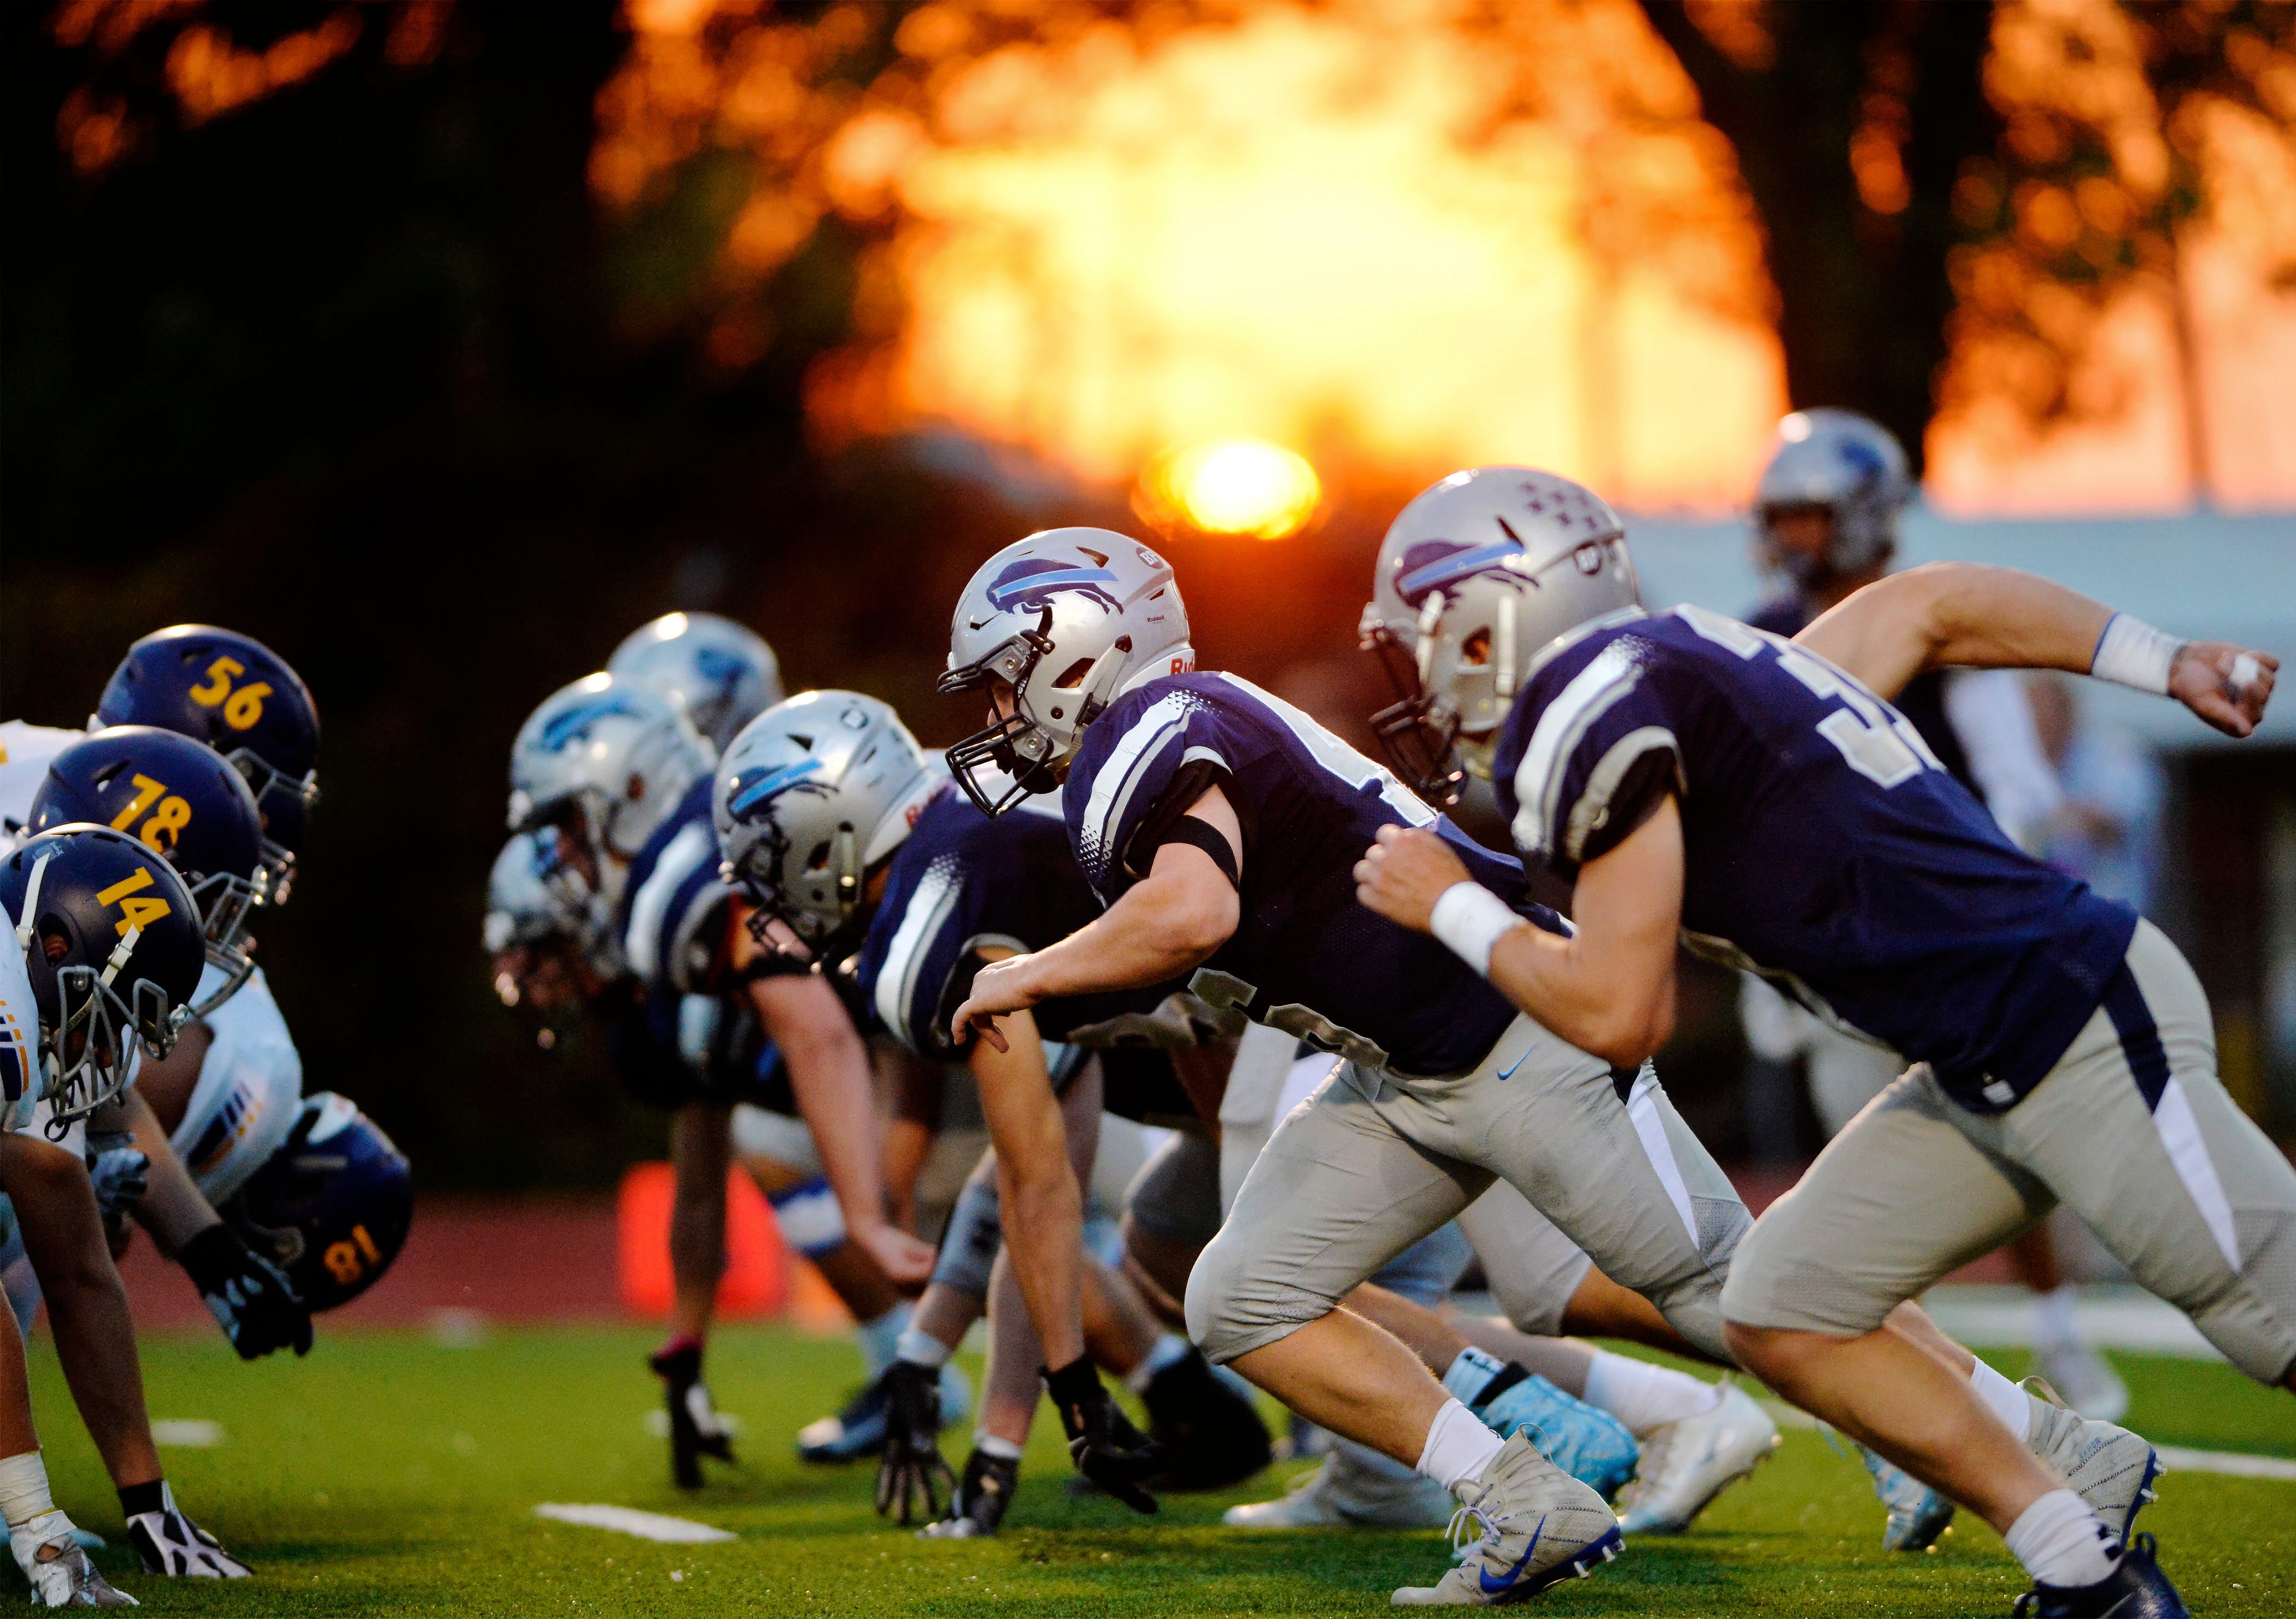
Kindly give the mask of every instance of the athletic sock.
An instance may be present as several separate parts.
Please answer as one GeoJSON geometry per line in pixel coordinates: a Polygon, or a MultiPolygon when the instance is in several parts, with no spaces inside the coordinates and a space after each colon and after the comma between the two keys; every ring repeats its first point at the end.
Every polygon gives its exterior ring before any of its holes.
{"type": "Polygon", "coordinates": [[[1587,1403],[1609,1413],[1637,1437],[1665,1425],[1712,1411],[1721,1402],[1722,1387],[1667,1368],[1596,1349],[1587,1371],[1583,1397],[1587,1403]]]}
{"type": "Polygon", "coordinates": [[[119,1487],[118,1493],[123,1515],[131,1519],[143,1514],[164,1510],[168,1503],[167,1488],[164,1479],[155,1479],[147,1483],[119,1487]]]}
{"type": "Polygon", "coordinates": [[[909,1327],[913,1309],[906,1303],[898,1303],[873,1319],[859,1324],[856,1334],[864,1356],[867,1377],[873,1382],[881,1376],[898,1355],[901,1338],[909,1327]]]}
{"type": "Polygon", "coordinates": [[[952,1347],[926,1332],[911,1325],[901,1330],[897,1338],[897,1358],[901,1360],[937,1369],[946,1363],[952,1352],[952,1347]]]}
{"type": "Polygon", "coordinates": [[[2019,1441],[2030,1443],[2030,1403],[2032,1396],[1979,1357],[1971,1374],[1971,1384],[1980,1400],[2005,1425],[2019,1441]]]}
{"type": "Polygon", "coordinates": [[[36,1450],[0,1459],[0,1512],[12,1530],[22,1527],[33,1520],[55,1510],[40,1450],[36,1450]]]}
{"type": "Polygon", "coordinates": [[[1191,1352],[1191,1344],[1178,1335],[1168,1332],[1159,1337],[1144,1358],[1126,1377],[1127,1385],[1136,1393],[1144,1393],[1148,1385],[1159,1373],[1185,1358],[1191,1352]]]}
{"type": "Polygon", "coordinates": [[[1450,1490],[1462,1482],[1479,1480],[1487,1466],[1505,1442],[1456,1398],[1447,1401],[1431,1422],[1416,1471],[1450,1490]]]}
{"type": "Polygon", "coordinates": [[[2034,1294],[2037,1345],[2043,1349],[2076,1348],[2081,1344],[2076,1319],[2074,1289],[2068,1284],[2051,1291],[2034,1294]]]}
{"type": "Polygon", "coordinates": [[[975,1434],[973,1446],[976,1451],[998,1459],[1018,1460],[1023,1452],[1021,1445],[984,1432],[975,1434]]]}
{"type": "Polygon", "coordinates": [[[1505,1377],[1510,1385],[1529,1374],[1511,1377],[1507,1374],[1521,1370],[1472,1345],[1461,1350],[1441,1379],[1446,1389],[1470,1408],[1480,1409],[1496,1391],[1492,1386],[1505,1377]]]}
{"type": "Polygon", "coordinates": [[[2064,1487],[2038,1497],[2010,1527],[2004,1538],[2009,1549],[2037,1582],[2059,1588],[2094,1585],[2112,1574],[2120,1554],[2107,1526],[2075,1492],[2064,1487]]]}

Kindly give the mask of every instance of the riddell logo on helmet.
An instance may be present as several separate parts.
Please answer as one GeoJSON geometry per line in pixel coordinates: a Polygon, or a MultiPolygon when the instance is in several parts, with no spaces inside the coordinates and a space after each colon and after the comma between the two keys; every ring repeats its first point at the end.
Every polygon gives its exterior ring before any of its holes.
{"type": "Polygon", "coordinates": [[[1116,596],[1100,587],[1117,583],[1117,574],[1104,567],[1088,567],[1030,557],[1016,562],[1004,570],[987,589],[989,603],[1000,612],[1037,612],[1046,606],[1053,596],[1070,591],[1084,596],[1111,614],[1122,611],[1116,596]]]}

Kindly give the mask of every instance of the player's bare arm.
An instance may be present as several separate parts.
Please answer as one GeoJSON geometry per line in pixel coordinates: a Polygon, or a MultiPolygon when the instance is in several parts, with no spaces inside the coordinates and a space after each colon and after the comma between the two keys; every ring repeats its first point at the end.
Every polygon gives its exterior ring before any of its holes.
{"type": "MultiPolygon", "coordinates": [[[[1620,1067],[1636,1066],[1666,1041],[1675,1021],[1675,959],[1683,887],[1684,855],[1678,808],[1669,796],[1636,832],[1582,868],[1576,889],[1577,933],[1565,937],[1521,922],[1500,933],[1490,946],[1488,977],[1517,1007],[1570,1043],[1620,1067]]],[[[1469,880],[1464,867],[1438,835],[1423,829],[1385,826],[1356,869],[1359,902],[1392,921],[1421,932],[1435,933],[1435,907],[1448,890],[1469,880]]]]}
{"type": "MultiPolygon", "coordinates": [[[[1017,1009],[1002,1041],[976,1040],[968,1056],[996,1156],[1004,1230],[1021,1292],[1037,1331],[1046,1366],[1067,1366],[1085,1352],[1080,1324],[1081,1193],[1070,1159],[1066,1131],[1031,1015],[1017,1009]]],[[[1011,951],[996,951],[994,959],[1010,958],[1011,951]]]]}
{"type": "MultiPolygon", "coordinates": [[[[1242,915],[1237,890],[1210,854],[1188,843],[1168,843],[1158,849],[1149,875],[1128,891],[1096,920],[1048,949],[992,965],[977,976],[971,995],[951,1022],[960,1041],[974,1031],[999,1048],[1006,1042],[993,1019],[1054,997],[1151,986],[1168,981],[1207,961],[1234,933],[1242,915]]],[[[1218,786],[1209,788],[1185,813],[1208,824],[1227,840],[1241,871],[1242,828],[1233,808],[1218,786]]]]}
{"type": "MultiPolygon", "coordinates": [[[[1910,570],[1862,588],[1808,627],[1794,639],[1843,668],[1884,698],[1894,698],[1909,680],[1927,670],[1951,666],[2059,670],[2078,674],[2105,673],[2096,663],[2113,610],[2075,591],[2017,570],[1963,563],[1939,563],[1910,570]]],[[[2187,642],[2175,647],[2167,670],[2166,692],[2220,732],[2245,738],[2260,720],[2274,685],[2277,657],[2224,642],[2187,642]]]]}
{"type": "Polygon", "coordinates": [[[780,1049],[789,1068],[791,1089],[817,1144],[825,1176],[836,1194],[851,1238],[867,1250],[896,1284],[920,1285],[930,1277],[933,1248],[890,1223],[884,1211],[876,1109],[866,1050],[831,985],[814,974],[790,974],[755,980],[748,989],[768,1036],[780,1049]]]}

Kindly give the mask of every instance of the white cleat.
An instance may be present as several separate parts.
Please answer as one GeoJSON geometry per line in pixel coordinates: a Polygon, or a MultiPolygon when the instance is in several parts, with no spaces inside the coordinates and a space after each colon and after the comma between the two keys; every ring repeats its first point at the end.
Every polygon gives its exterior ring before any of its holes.
{"type": "Polygon", "coordinates": [[[1231,1507],[1222,1517],[1231,1526],[1261,1529],[1342,1527],[1392,1529],[1441,1528],[1451,1520],[1455,1502],[1437,1483],[1374,1453],[1342,1441],[1316,1467],[1300,1477],[1280,1500],[1231,1507]]]}
{"type": "Polygon", "coordinates": [[[1462,1561],[1432,1587],[1397,1589],[1390,1597],[1393,1606],[1490,1605],[1523,1599],[1566,1578],[1585,1577],[1618,1555],[1624,1543],[1614,1512],[1599,1493],[1544,1459],[1523,1433],[1517,1433],[1488,1463],[1480,1482],[1460,1483],[1456,1493],[1462,1504],[1451,1521],[1454,1545],[1469,1547],[1462,1561]]]}
{"type": "Polygon", "coordinates": [[[12,1551],[29,1583],[32,1605],[49,1607],[111,1607],[139,1606],[135,1598],[112,1588],[89,1559],[68,1518],[60,1511],[50,1511],[11,1531],[12,1551]]]}
{"type": "Polygon", "coordinates": [[[1872,1479],[1874,1492],[1888,1514],[1884,1533],[1884,1549],[1909,1552],[1925,1551],[1946,1533],[1955,1515],[1955,1504],[1942,1494],[1861,1444],[1855,1448],[1872,1479]]]}
{"type": "Polygon", "coordinates": [[[1662,1426],[1641,1438],[1641,1460],[1637,1476],[1621,1495],[1626,1509],[1619,1515],[1623,1534],[1680,1534],[1727,1485],[1749,1475],[1782,1442],[1775,1421],[1742,1390],[1726,1381],[1713,1410],[1662,1426]]]}
{"type": "Polygon", "coordinates": [[[2139,1435],[2106,1421],[2087,1418],[2046,1396],[2054,1391],[2036,1392],[2032,1385],[2040,1380],[2028,1378],[2029,1447],[2037,1458],[2062,1475],[2125,1545],[2136,1515],[2158,1495],[2152,1485],[2163,1469],[2153,1447],[2139,1435]]]}
{"type": "Polygon", "coordinates": [[[2085,1344],[2070,1343],[2041,1346],[2035,1353],[2040,1377],[2062,1397],[2063,1403],[2087,1418],[2117,1424],[2127,1413],[2131,1401],[2127,1386],[2103,1356],[2085,1344]]]}

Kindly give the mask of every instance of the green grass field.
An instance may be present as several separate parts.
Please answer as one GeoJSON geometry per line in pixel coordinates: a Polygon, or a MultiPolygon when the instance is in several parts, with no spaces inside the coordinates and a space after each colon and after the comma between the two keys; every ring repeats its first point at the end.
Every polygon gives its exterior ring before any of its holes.
{"type": "MultiPolygon", "coordinates": [[[[875,1614],[1062,1615],[1328,1615],[1385,1612],[1393,1585],[1430,1582],[1445,1565],[1436,1534],[1247,1533],[1218,1524],[1222,1507],[1270,1493],[1300,1466],[1278,1466],[1247,1491],[1174,1500],[1152,1521],[1103,1500],[1071,1501],[1055,1425],[1043,1421],[1006,1533],[994,1542],[922,1542],[882,1525],[869,1509],[871,1471],[801,1469],[790,1454],[793,1431],[838,1401],[858,1368],[852,1349],[771,1329],[730,1329],[712,1350],[711,1377],[722,1408],[745,1417],[744,1468],[688,1497],[668,1486],[663,1445],[642,1427],[656,1386],[639,1364],[654,1336],[643,1329],[501,1330],[473,1347],[444,1347],[420,1332],[325,1338],[308,1360],[240,1365],[215,1335],[149,1341],[145,1363],[155,1418],[217,1421],[228,1435],[219,1447],[165,1452],[185,1507],[258,1567],[256,1580],[224,1588],[141,1578],[115,1547],[98,1560],[152,1610],[247,1614],[875,1614]],[[539,1501],[608,1502],[687,1516],[737,1533],[737,1542],[671,1547],[531,1516],[539,1501]]],[[[1557,1589],[1533,1607],[1556,1615],[2005,1615],[2022,1582],[1995,1534],[1965,1523],[1932,1555],[1907,1557],[1879,1549],[1879,1514],[1858,1467],[1802,1430],[1681,1540],[1640,1541],[1594,1579],[1557,1589]]],[[[2178,1473],[2144,1519],[2196,1614],[2284,1616],[2296,1597],[2296,1483],[2178,1473]]],[[[2224,1366],[2124,1356],[2138,1427],[2164,1443],[2296,1457],[2296,1401],[2258,1390],[2224,1366]]],[[[85,1525],[117,1537],[119,1509],[73,1415],[50,1347],[34,1346],[35,1393],[59,1500],[85,1525]]],[[[950,1435],[951,1462],[961,1464],[965,1437],[950,1435]]]]}

